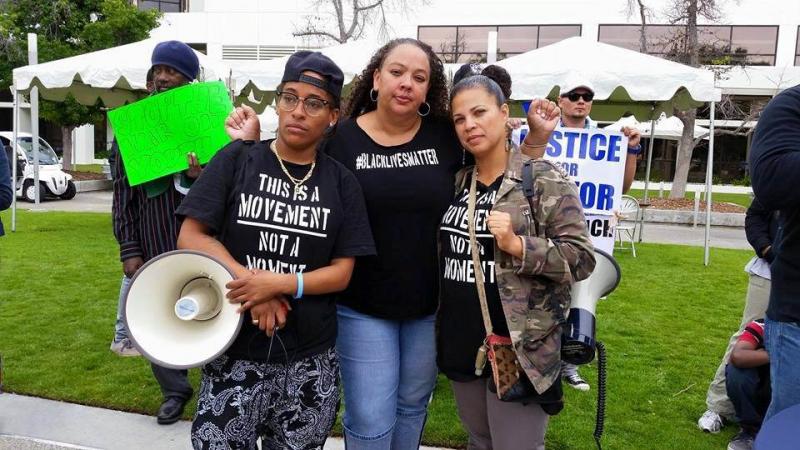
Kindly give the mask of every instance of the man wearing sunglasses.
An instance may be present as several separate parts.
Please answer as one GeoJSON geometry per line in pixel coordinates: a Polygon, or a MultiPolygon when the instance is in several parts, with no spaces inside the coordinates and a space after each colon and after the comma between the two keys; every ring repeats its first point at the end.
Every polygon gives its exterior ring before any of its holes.
{"type": "MultiPolygon", "coordinates": [[[[574,128],[597,128],[596,123],[590,119],[589,115],[591,111],[594,91],[589,82],[567,84],[562,88],[558,103],[562,114],[560,126],[574,128]]],[[[640,135],[638,130],[628,127],[623,127],[621,131],[628,139],[628,146],[623,183],[623,193],[627,193],[632,183],[636,170],[637,158],[641,154],[640,135]]],[[[561,375],[564,382],[575,389],[582,391],[589,391],[590,385],[579,375],[577,366],[562,362],[562,370],[561,375]]],[[[538,158],[543,156],[545,147],[530,146],[532,151],[531,156],[538,158]]],[[[522,147],[527,146],[524,141],[522,147]]]]}
{"type": "MultiPolygon", "coordinates": [[[[594,91],[589,83],[579,83],[581,84],[565,85],[559,98],[558,104],[562,112],[561,126],[575,128],[597,128],[596,123],[591,120],[589,116],[592,106],[594,91]]],[[[623,184],[623,194],[628,192],[635,176],[637,159],[642,151],[639,131],[630,127],[623,127],[621,131],[628,139],[628,147],[623,184]]]]}

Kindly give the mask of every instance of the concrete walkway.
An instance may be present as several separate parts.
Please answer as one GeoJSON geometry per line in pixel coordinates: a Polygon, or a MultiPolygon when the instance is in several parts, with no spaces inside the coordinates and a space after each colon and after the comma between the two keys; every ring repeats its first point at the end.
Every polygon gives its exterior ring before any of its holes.
{"type": "MultiPolygon", "coordinates": [[[[704,245],[705,228],[701,224],[694,228],[690,225],[680,225],[645,223],[643,233],[643,242],[650,243],[677,244],[681,245],[700,246],[704,245]]],[[[738,249],[752,249],[746,239],[744,228],[734,227],[711,226],[710,245],[712,247],[738,249]]]]}
{"type": "MultiPolygon", "coordinates": [[[[74,199],[68,201],[60,200],[50,200],[42,202],[37,209],[33,204],[22,201],[18,202],[18,208],[39,211],[101,212],[111,213],[112,191],[79,192],[74,199]]],[[[645,223],[644,230],[644,242],[702,246],[704,241],[704,229],[701,225],[695,228],[685,225],[676,225],[645,223]]],[[[712,226],[711,239],[711,247],[750,249],[745,237],[743,228],[712,226]]],[[[6,223],[6,228],[10,229],[10,225],[6,223]]]]}
{"type": "MultiPolygon", "coordinates": [[[[158,425],[154,417],[37,398],[5,393],[0,395],[0,450],[23,449],[50,450],[60,449],[171,450],[191,449],[189,438],[191,423],[186,421],[164,426],[158,425]]],[[[324,450],[344,450],[344,444],[342,438],[329,438],[324,450]]],[[[420,447],[425,450],[444,450],[430,447],[420,447]]]]}

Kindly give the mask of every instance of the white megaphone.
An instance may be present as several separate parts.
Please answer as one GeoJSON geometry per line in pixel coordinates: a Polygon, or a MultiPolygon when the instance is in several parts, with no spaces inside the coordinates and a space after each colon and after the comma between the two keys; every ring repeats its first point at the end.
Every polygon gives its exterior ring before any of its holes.
{"type": "Polygon", "coordinates": [[[124,299],[125,322],[136,348],[149,360],[163,367],[182,369],[200,366],[218,357],[233,343],[241,327],[243,318],[237,311],[238,306],[227,301],[225,297],[228,291],[225,284],[234,279],[232,272],[217,259],[200,252],[184,250],[177,250],[160,255],[144,264],[134,275],[124,299]]]}
{"type": "Polygon", "coordinates": [[[561,350],[562,360],[572,364],[586,364],[594,359],[595,351],[595,313],[597,301],[612,292],[619,284],[621,277],[621,272],[619,266],[613,257],[603,251],[595,249],[596,264],[593,272],[587,279],[573,284],[571,292],[571,306],[566,324],[563,330],[561,350]]]}

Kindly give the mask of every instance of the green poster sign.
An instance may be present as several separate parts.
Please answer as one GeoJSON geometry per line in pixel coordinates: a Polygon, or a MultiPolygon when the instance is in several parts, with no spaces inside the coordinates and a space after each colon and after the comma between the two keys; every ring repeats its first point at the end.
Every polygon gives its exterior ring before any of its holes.
{"type": "Polygon", "coordinates": [[[202,165],[207,163],[215,153],[230,141],[224,129],[224,122],[233,107],[223,82],[208,82],[191,84],[170,90],[109,112],[108,116],[113,128],[125,167],[129,182],[133,186],[184,170],[188,168],[187,153],[194,152],[202,165]]]}

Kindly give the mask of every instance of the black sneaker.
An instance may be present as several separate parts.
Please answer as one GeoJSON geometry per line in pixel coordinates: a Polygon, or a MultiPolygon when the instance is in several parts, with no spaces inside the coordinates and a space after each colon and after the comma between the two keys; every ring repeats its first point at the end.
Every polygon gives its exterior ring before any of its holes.
{"type": "Polygon", "coordinates": [[[590,385],[577,373],[572,374],[568,375],[562,377],[563,381],[568,385],[578,390],[583,391],[590,391],[590,385]]]}
{"type": "Polygon", "coordinates": [[[727,450],[752,450],[754,442],[754,436],[749,432],[744,430],[740,430],[731,440],[727,446],[727,450]]]}

